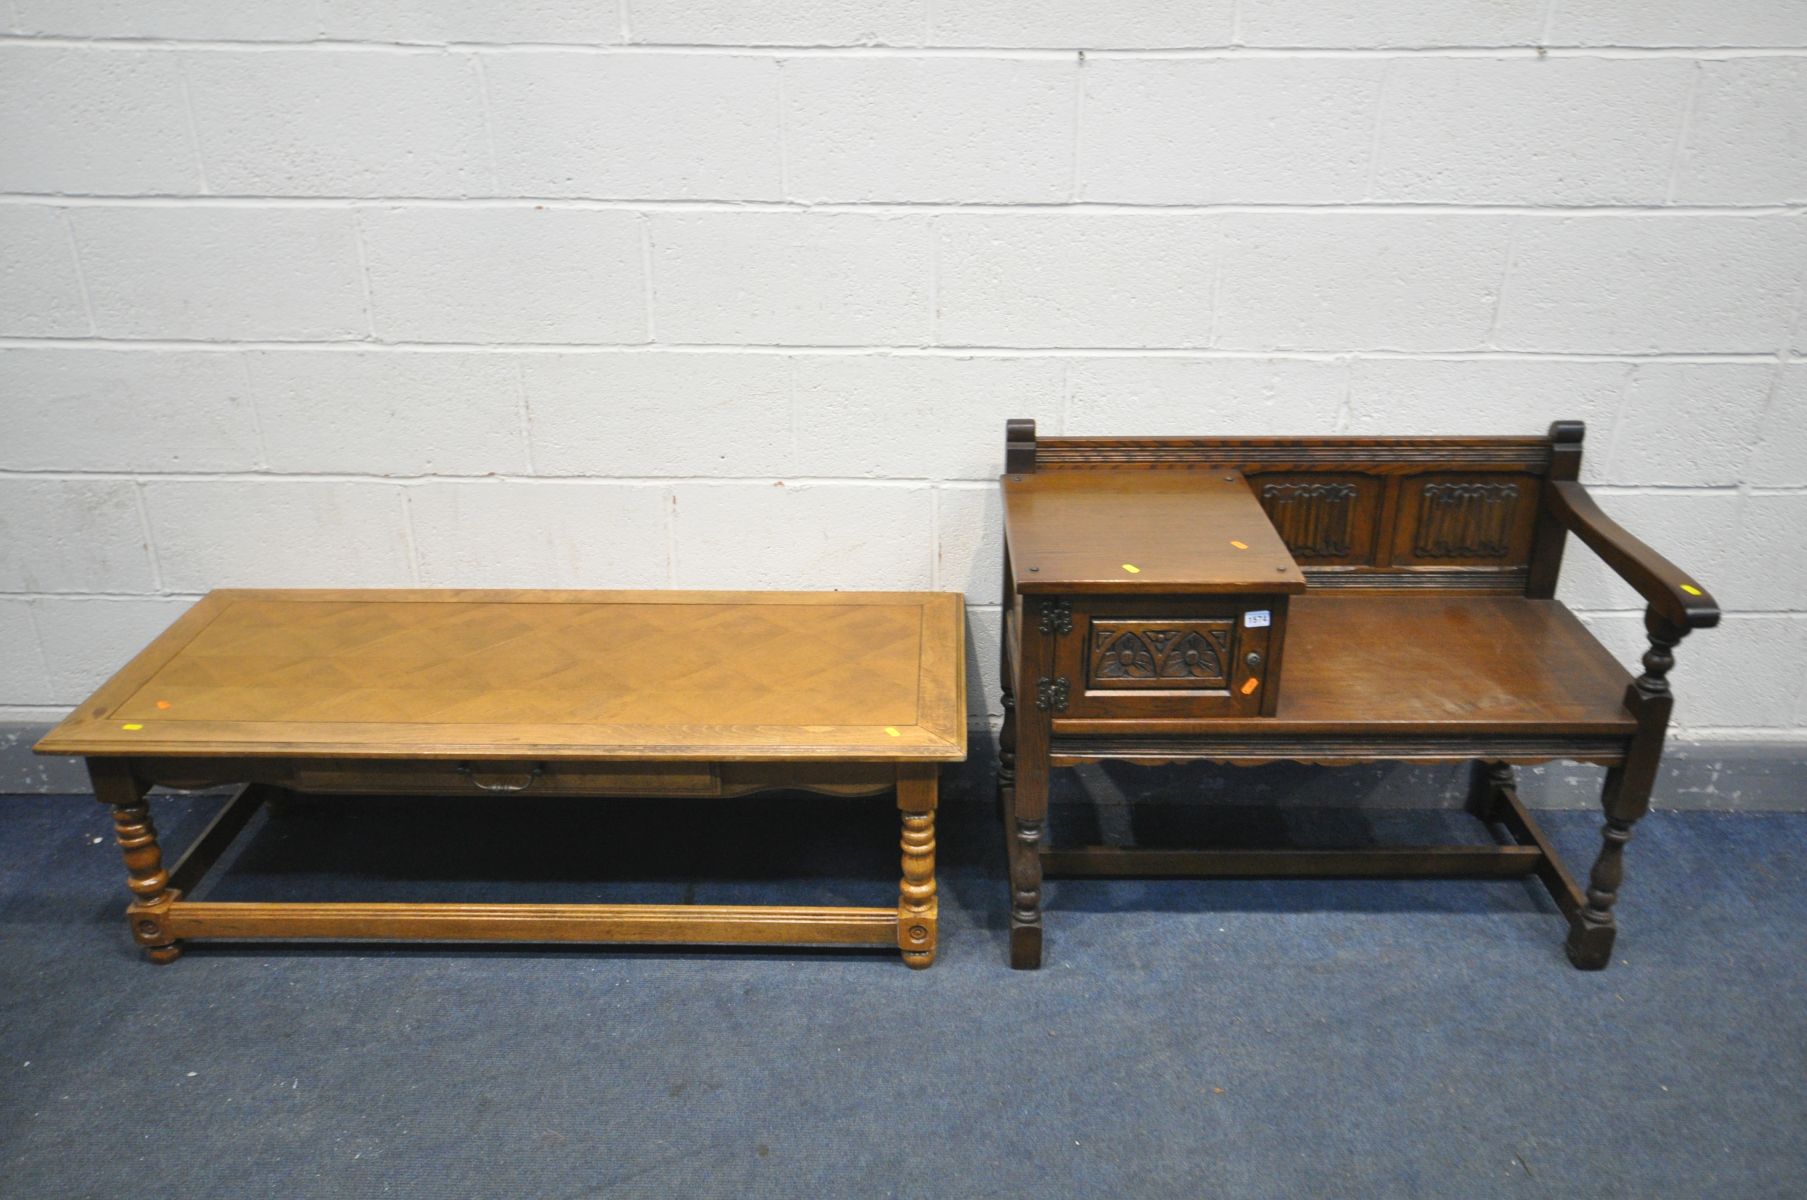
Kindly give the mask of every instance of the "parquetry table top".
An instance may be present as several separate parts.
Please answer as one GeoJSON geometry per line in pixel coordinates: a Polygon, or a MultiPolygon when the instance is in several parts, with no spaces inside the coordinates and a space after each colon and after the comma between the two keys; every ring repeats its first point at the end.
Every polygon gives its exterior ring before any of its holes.
{"type": "Polygon", "coordinates": [[[952,593],[825,593],[626,591],[224,590],[209,593],[42,741],[40,751],[75,755],[310,756],[466,758],[624,758],[958,760],[966,755],[962,598],[952,593]]]}

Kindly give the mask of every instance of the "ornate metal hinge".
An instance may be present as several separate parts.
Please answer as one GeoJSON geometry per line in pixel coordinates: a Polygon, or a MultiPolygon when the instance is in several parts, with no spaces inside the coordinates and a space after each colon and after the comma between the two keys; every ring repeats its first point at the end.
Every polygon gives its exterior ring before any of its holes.
{"type": "Polygon", "coordinates": [[[1069,690],[1069,682],[1065,677],[1051,678],[1043,677],[1036,682],[1036,705],[1039,710],[1065,710],[1068,704],[1069,690]]]}
{"type": "Polygon", "coordinates": [[[1041,609],[1039,620],[1039,629],[1044,635],[1065,634],[1070,633],[1073,627],[1070,601],[1063,599],[1057,599],[1044,602],[1041,609]]]}

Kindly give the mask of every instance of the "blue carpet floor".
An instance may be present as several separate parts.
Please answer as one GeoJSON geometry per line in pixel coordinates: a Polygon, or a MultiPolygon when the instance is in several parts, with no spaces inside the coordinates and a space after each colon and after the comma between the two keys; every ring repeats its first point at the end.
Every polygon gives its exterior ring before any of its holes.
{"type": "MultiPolygon", "coordinates": [[[[142,963],[122,925],[123,875],[104,810],[83,797],[0,798],[0,1194],[9,1197],[1007,1197],[1793,1197],[1807,1190],[1807,815],[1656,813],[1630,846],[1619,949],[1610,971],[1584,975],[1562,959],[1562,921],[1530,882],[1055,881],[1048,886],[1048,967],[1032,974],[1005,967],[1005,888],[988,800],[954,794],[941,819],[942,959],[927,973],[909,972],[892,953],[573,948],[198,946],[168,968],[142,963]]],[[[887,802],[793,799],[731,805],[301,800],[259,822],[212,894],[224,898],[642,899],[889,903],[894,894],[896,812],[887,802]]],[[[1441,840],[1454,813],[1217,813],[1208,816],[1218,838],[1278,836],[1441,840]]],[[[167,846],[185,846],[218,801],[183,797],[156,802],[167,846]]],[[[1590,813],[1549,813],[1546,824],[1580,870],[1592,859],[1599,823],[1590,813]]]]}

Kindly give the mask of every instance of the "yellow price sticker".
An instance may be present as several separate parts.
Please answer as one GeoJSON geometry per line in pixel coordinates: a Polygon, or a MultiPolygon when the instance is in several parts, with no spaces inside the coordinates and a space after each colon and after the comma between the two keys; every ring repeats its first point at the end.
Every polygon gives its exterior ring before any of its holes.
{"type": "Polygon", "coordinates": [[[1229,544],[1240,550],[1247,550],[1249,545],[1239,540],[1232,539],[1229,544]]]}
{"type": "Polygon", "coordinates": [[[1702,591],[1693,585],[1687,584],[1681,584],[1681,590],[1693,596],[1699,597],[1705,595],[1702,591]]]}
{"type": "Polygon", "coordinates": [[[894,727],[885,727],[885,733],[891,737],[901,737],[900,731],[894,727]]]}
{"type": "Polygon", "coordinates": [[[123,725],[123,729],[127,731],[137,731],[142,730],[143,725],[139,723],[128,723],[123,725]]]}
{"type": "Polygon", "coordinates": [[[1122,569],[1128,573],[1134,574],[1138,574],[1142,571],[1139,567],[1133,564],[1126,563],[1122,565],[1122,569]]]}

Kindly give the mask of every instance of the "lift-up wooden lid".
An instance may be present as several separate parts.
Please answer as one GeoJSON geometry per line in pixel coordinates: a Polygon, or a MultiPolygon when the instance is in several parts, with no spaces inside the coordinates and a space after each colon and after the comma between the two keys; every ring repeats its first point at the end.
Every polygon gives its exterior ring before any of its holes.
{"type": "Polygon", "coordinates": [[[1220,470],[1065,470],[1003,475],[1006,527],[1017,590],[1024,592],[1130,592],[1274,594],[1304,592],[1307,582],[1240,472],[1220,470]]]}

